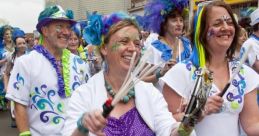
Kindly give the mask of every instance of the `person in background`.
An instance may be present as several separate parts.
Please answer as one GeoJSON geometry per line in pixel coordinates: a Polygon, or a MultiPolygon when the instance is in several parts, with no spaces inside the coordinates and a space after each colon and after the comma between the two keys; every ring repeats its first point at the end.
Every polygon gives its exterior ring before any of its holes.
{"type": "MultiPolygon", "coordinates": [[[[190,56],[191,48],[191,43],[187,38],[183,36],[184,28],[184,18],[188,13],[187,9],[188,1],[186,0],[177,0],[179,1],[171,0],[149,0],[148,4],[146,4],[144,17],[146,21],[147,25],[146,26],[148,31],[159,34],[158,35],[157,39],[151,42],[149,41],[145,43],[152,43],[149,45],[145,45],[148,51],[152,50],[152,54],[149,58],[147,62],[153,65],[157,65],[162,62],[165,62],[165,64],[159,67],[156,72],[144,79],[144,81],[155,83],[174,65],[178,62],[186,59],[190,56]]],[[[162,90],[163,83],[161,83],[157,86],[162,90]]],[[[154,36],[151,33],[150,36],[154,36]]]]}
{"type": "Polygon", "coordinates": [[[252,33],[248,39],[248,40],[244,42],[242,47],[245,48],[246,51],[249,46],[252,46],[252,49],[248,56],[248,58],[249,66],[253,68],[258,74],[259,72],[259,8],[258,8],[250,14],[251,21],[250,25],[252,26],[252,33]]]}
{"type": "Polygon", "coordinates": [[[219,93],[222,93],[223,89],[229,81],[235,70],[240,63],[233,58],[237,47],[239,27],[234,18],[231,8],[225,3],[221,1],[212,1],[199,7],[196,15],[194,21],[195,26],[192,35],[192,40],[195,44],[192,55],[189,60],[177,64],[168,71],[162,79],[165,83],[163,94],[169,106],[169,109],[175,117],[182,115],[183,111],[181,111],[181,99],[187,99],[191,97],[192,91],[194,86],[198,68],[202,68],[207,70],[213,72],[212,84],[209,92],[208,97],[199,120],[200,120],[195,126],[195,131],[198,136],[237,136],[240,134],[239,129],[239,120],[247,135],[259,135],[259,109],[256,102],[256,88],[259,83],[259,77],[257,73],[246,65],[242,65],[240,70],[233,80],[223,96],[221,98],[219,93]]]}
{"type": "Polygon", "coordinates": [[[167,108],[167,105],[162,95],[152,84],[141,81],[136,84],[130,89],[131,91],[127,94],[127,98],[117,104],[106,119],[102,114],[102,106],[108,98],[114,98],[122,84],[126,76],[130,66],[130,62],[135,53],[137,57],[133,60],[135,66],[140,56],[142,46],[140,36],[140,31],[134,19],[128,15],[120,12],[106,16],[101,20],[101,16],[95,15],[94,25],[88,28],[87,29],[85,36],[96,37],[92,39],[97,40],[97,43],[101,43],[101,52],[106,65],[105,69],[94,75],[87,84],[80,86],[73,95],[69,103],[64,131],[63,132],[64,136],[102,135],[111,136],[117,135],[152,136],[169,136],[170,134],[175,135],[178,124],[171,115],[167,108]],[[101,28],[97,26],[105,26],[101,28]]]}
{"type": "Polygon", "coordinates": [[[80,56],[80,54],[78,50],[78,49],[80,45],[81,30],[77,27],[76,26],[78,25],[74,25],[72,28],[71,36],[70,37],[68,42],[68,46],[67,49],[72,53],[78,56],[80,56]]]}
{"type": "Polygon", "coordinates": [[[245,50],[246,49],[242,48],[243,43],[248,39],[248,35],[246,30],[240,26],[240,30],[238,38],[237,46],[234,56],[236,59],[241,59],[242,55],[244,54],[245,50]]]}
{"type": "Polygon", "coordinates": [[[35,45],[34,40],[34,35],[35,34],[30,33],[26,34],[26,35],[25,39],[26,37],[27,50],[25,51],[29,52],[33,50],[33,46],[35,45]]]}
{"type": "MultiPolygon", "coordinates": [[[[259,8],[258,8],[250,14],[251,21],[250,25],[252,26],[252,33],[248,39],[249,40],[245,41],[242,47],[246,49],[245,50],[250,46],[252,46],[252,49],[248,56],[248,60],[249,66],[253,68],[258,74],[259,72],[259,8]]],[[[259,106],[259,86],[257,89],[257,100],[259,106]]]]}
{"type": "Polygon", "coordinates": [[[36,30],[33,31],[34,42],[34,46],[39,44],[40,33],[36,30]]]}
{"type": "Polygon", "coordinates": [[[39,16],[36,28],[40,32],[42,40],[42,44],[33,47],[33,51],[16,59],[14,65],[8,84],[6,98],[15,102],[15,114],[17,126],[21,136],[44,136],[51,135],[60,136],[64,127],[66,108],[67,110],[67,103],[76,88],[83,83],[87,82],[89,75],[89,67],[77,56],[71,53],[66,49],[68,45],[68,41],[71,34],[71,28],[76,22],[68,18],[65,14],[64,10],[58,5],[54,5],[47,8],[42,11],[39,16]]]}
{"type": "MultiPolygon", "coordinates": [[[[7,93],[8,89],[7,88],[10,76],[11,71],[13,67],[14,63],[16,59],[17,58],[26,53],[27,44],[26,43],[25,39],[25,35],[24,31],[18,28],[15,28],[12,33],[12,39],[15,45],[15,50],[11,57],[7,60],[6,68],[4,74],[3,73],[3,78],[5,90],[7,93]]],[[[11,127],[15,128],[16,126],[15,117],[14,108],[14,104],[11,100],[11,102],[9,102],[11,114],[11,127]]]]}
{"type": "Polygon", "coordinates": [[[11,55],[14,51],[14,44],[12,40],[12,27],[8,25],[5,25],[0,28],[0,108],[4,110],[6,110],[8,108],[6,99],[5,98],[6,91],[4,90],[3,75],[4,71],[6,68],[6,64],[7,60],[11,57],[11,55]]]}

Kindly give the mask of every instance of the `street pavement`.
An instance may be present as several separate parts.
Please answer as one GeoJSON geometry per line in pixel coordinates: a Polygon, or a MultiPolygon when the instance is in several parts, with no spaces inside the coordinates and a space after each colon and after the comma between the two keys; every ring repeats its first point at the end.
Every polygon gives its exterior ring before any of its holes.
{"type": "Polygon", "coordinates": [[[19,134],[18,130],[16,129],[18,128],[11,128],[10,125],[11,122],[10,115],[9,111],[0,111],[0,136],[18,136],[19,134]]]}

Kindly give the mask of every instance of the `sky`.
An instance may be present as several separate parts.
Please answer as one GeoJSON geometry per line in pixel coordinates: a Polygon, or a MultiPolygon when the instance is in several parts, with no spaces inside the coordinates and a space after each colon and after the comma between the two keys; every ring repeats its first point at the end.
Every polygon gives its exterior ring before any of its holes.
{"type": "Polygon", "coordinates": [[[9,23],[9,25],[13,26],[14,27],[18,27],[25,31],[27,33],[32,33],[34,29],[35,31],[38,18],[38,16],[42,10],[43,10],[45,5],[45,1],[43,0],[0,0],[0,19],[3,19],[9,23]]]}

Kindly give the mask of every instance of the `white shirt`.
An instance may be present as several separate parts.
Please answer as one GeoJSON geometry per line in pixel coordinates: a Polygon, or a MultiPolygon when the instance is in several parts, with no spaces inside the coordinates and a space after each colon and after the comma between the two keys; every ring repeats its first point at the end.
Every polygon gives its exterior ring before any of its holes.
{"type": "MultiPolygon", "coordinates": [[[[33,136],[48,136],[61,135],[61,131],[63,127],[64,123],[64,114],[67,106],[67,102],[69,98],[61,98],[58,94],[57,74],[54,68],[51,64],[48,59],[41,54],[34,50],[28,54],[20,57],[16,59],[10,78],[8,86],[7,98],[23,105],[27,106],[27,112],[29,120],[29,124],[30,130],[33,136]]],[[[70,58],[70,84],[69,86],[72,91],[81,84],[86,82],[88,79],[88,75],[89,69],[85,63],[77,56],[76,56],[71,53],[70,58]]]]}
{"type": "MultiPolygon", "coordinates": [[[[239,125],[238,127],[239,113],[242,111],[244,102],[244,95],[255,89],[259,83],[259,77],[257,73],[247,66],[243,65],[238,75],[235,76],[234,80],[231,84],[229,88],[223,97],[224,101],[223,107],[223,111],[217,114],[213,114],[206,116],[200,123],[196,124],[195,129],[197,136],[239,136],[239,125]]],[[[190,98],[195,81],[196,77],[191,71],[195,69],[190,61],[186,62],[177,64],[165,74],[165,76],[161,78],[166,84],[174,90],[181,96],[187,99],[190,98]]],[[[232,76],[232,69],[237,66],[238,62],[234,61],[229,62],[230,76],[232,76]]],[[[217,86],[213,84],[209,94],[210,96],[220,91],[217,86]]]]}
{"type": "Polygon", "coordinates": [[[258,41],[255,37],[251,36],[243,43],[242,48],[245,48],[243,49],[247,50],[249,46],[252,46],[252,48],[249,53],[248,56],[248,60],[249,66],[253,66],[256,60],[259,60],[259,39],[258,41]]]}
{"type": "MultiPolygon", "coordinates": [[[[151,83],[146,83],[141,81],[135,85],[135,104],[138,111],[144,121],[151,130],[156,133],[157,136],[170,136],[171,130],[177,128],[179,124],[175,120],[172,116],[172,114],[168,111],[168,107],[162,95],[151,83]]],[[[81,117],[83,113],[92,111],[97,109],[102,110],[102,106],[107,99],[108,99],[107,94],[108,96],[105,86],[103,71],[102,71],[93,76],[88,82],[88,83],[81,86],[74,92],[69,102],[66,119],[64,131],[63,131],[65,136],[70,136],[77,128],[77,120],[81,117]]],[[[90,136],[94,134],[90,133],[90,136]]]]}
{"type": "MultiPolygon", "coordinates": [[[[8,50],[5,48],[4,47],[4,51],[2,55],[2,59],[7,59],[7,62],[10,61],[11,61],[12,57],[13,52],[14,54],[14,50],[12,51],[8,50]]],[[[0,69],[0,75],[3,75],[6,69],[7,63],[5,63],[4,64],[0,69]]]]}

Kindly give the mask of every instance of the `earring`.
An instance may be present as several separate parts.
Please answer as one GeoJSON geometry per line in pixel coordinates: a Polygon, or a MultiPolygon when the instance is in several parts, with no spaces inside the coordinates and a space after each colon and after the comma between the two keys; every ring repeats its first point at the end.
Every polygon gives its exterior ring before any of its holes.
{"type": "Polygon", "coordinates": [[[105,59],[104,64],[104,71],[107,75],[109,67],[107,61],[105,59]]]}

